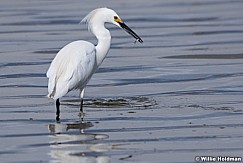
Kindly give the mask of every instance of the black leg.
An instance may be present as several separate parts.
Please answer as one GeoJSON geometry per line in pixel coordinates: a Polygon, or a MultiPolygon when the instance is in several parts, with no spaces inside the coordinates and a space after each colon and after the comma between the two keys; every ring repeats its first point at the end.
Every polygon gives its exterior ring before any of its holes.
{"type": "Polygon", "coordinates": [[[80,112],[84,113],[83,112],[83,98],[81,98],[80,108],[80,112]]]}
{"type": "Polygon", "coordinates": [[[81,101],[80,108],[80,112],[83,113],[83,105],[84,91],[86,89],[81,89],[80,92],[80,97],[81,101]]]}
{"type": "Polygon", "coordinates": [[[81,101],[80,106],[80,114],[79,115],[81,119],[82,122],[83,120],[84,115],[83,110],[83,101],[84,93],[84,89],[83,89],[81,90],[80,91],[80,97],[81,101]]]}
{"type": "Polygon", "coordinates": [[[81,119],[80,119],[82,123],[83,121],[84,114],[83,111],[83,98],[81,98],[80,108],[80,112],[79,115],[81,119]]]}
{"type": "Polygon", "coordinates": [[[60,102],[58,98],[56,101],[56,121],[60,121],[60,102]]]}

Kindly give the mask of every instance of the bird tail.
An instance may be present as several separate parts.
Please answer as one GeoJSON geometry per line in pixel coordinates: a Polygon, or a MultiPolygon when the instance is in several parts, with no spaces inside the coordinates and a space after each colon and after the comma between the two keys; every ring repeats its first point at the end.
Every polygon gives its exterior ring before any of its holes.
{"type": "Polygon", "coordinates": [[[54,98],[54,96],[53,91],[52,93],[49,93],[45,96],[52,99],[54,98]]]}
{"type": "Polygon", "coordinates": [[[60,98],[69,92],[68,85],[68,83],[64,82],[60,82],[60,81],[58,82],[53,84],[53,83],[50,84],[49,82],[48,87],[48,92],[49,92],[47,96],[49,98],[53,98],[51,99],[58,100],[56,99],[60,98]]]}
{"type": "Polygon", "coordinates": [[[56,90],[56,86],[55,83],[52,83],[49,78],[48,90],[48,94],[47,97],[50,98],[54,99],[55,94],[56,90]]]}

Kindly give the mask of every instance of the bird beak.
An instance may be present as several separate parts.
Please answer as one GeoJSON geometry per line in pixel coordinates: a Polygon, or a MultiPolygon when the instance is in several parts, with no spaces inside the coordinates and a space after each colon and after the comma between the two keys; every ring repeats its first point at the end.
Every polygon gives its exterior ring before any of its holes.
{"type": "Polygon", "coordinates": [[[120,27],[123,29],[132,36],[137,40],[135,41],[141,42],[139,43],[143,43],[143,40],[131,29],[122,21],[118,21],[120,22],[116,22],[120,25],[120,27]]]}

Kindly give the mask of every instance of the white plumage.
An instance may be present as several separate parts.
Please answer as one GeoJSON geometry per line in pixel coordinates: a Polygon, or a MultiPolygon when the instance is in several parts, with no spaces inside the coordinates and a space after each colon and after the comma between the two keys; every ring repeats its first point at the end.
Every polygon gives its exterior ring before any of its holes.
{"type": "Polygon", "coordinates": [[[47,72],[47,77],[49,78],[48,87],[48,97],[52,98],[57,100],[57,108],[59,111],[59,99],[65,95],[70,91],[74,89],[79,89],[81,92],[81,107],[82,109],[82,104],[84,89],[93,74],[101,64],[110,49],[111,39],[110,31],[106,29],[104,25],[106,22],[114,24],[122,28],[134,37],[138,41],[141,43],[143,42],[140,37],[127,26],[123,22],[116,13],[116,12],[110,9],[106,8],[99,8],[90,12],[81,22],[87,23],[90,31],[95,35],[98,40],[98,44],[96,46],[89,42],[80,40],[81,41],[75,41],[70,43],[61,49],[57,54],[53,60],[47,72]]]}
{"type": "Polygon", "coordinates": [[[57,99],[63,96],[73,89],[80,89],[82,90],[89,80],[91,76],[97,68],[95,46],[89,42],[83,41],[76,41],[67,45],[58,52],[56,56],[52,62],[50,67],[47,73],[47,77],[49,78],[48,89],[48,93],[49,91],[48,97],[55,99],[57,99]]]}

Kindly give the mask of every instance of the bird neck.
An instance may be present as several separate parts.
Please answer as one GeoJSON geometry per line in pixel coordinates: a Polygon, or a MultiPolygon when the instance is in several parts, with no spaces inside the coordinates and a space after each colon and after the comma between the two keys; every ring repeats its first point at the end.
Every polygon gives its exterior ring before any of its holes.
{"type": "Polygon", "coordinates": [[[94,34],[98,40],[98,44],[96,46],[96,54],[97,66],[100,66],[103,61],[105,58],[110,48],[111,42],[111,36],[109,31],[104,27],[102,28],[97,29],[99,30],[92,30],[97,32],[94,32],[94,34]]]}

